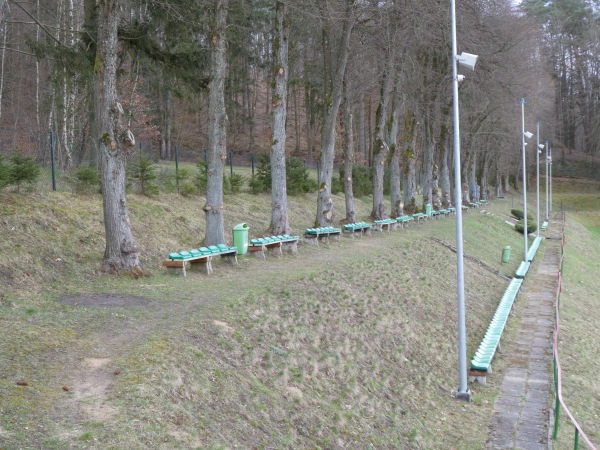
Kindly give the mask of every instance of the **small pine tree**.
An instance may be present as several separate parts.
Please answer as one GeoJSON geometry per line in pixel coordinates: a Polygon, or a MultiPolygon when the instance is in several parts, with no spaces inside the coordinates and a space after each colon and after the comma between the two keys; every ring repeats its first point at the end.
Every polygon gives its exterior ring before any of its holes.
{"type": "Polygon", "coordinates": [[[9,173],[10,169],[7,163],[6,164],[6,160],[1,154],[0,157],[0,189],[4,188],[5,186],[9,184],[9,173]]]}
{"type": "Polygon", "coordinates": [[[76,192],[78,193],[97,192],[100,188],[100,175],[98,171],[95,167],[89,166],[81,166],[75,171],[73,184],[76,192]]]}
{"type": "Polygon", "coordinates": [[[157,177],[156,170],[156,164],[150,159],[142,157],[132,166],[130,172],[130,177],[138,183],[142,195],[150,196],[159,194],[159,188],[156,182],[157,177]]]}
{"type": "Polygon", "coordinates": [[[22,155],[21,150],[17,149],[15,153],[10,158],[10,163],[8,175],[8,184],[15,184],[17,187],[17,192],[20,192],[21,184],[26,183],[31,184],[37,181],[40,173],[40,169],[38,165],[32,157],[22,155]]]}

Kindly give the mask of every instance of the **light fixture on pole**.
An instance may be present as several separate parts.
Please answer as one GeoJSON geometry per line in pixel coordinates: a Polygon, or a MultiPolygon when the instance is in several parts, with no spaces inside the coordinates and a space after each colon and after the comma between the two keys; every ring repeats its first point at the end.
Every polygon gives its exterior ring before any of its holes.
{"type": "Polygon", "coordinates": [[[523,97],[520,102],[521,103],[522,117],[522,143],[523,183],[523,218],[524,228],[523,232],[524,236],[524,257],[523,261],[527,262],[528,257],[528,235],[527,212],[526,185],[526,167],[525,138],[530,139],[533,135],[530,131],[525,131],[524,110],[525,100],[523,97]]]}
{"type": "Polygon", "coordinates": [[[550,157],[548,155],[548,141],[546,141],[546,222],[548,222],[548,182],[550,177],[548,175],[548,166],[550,161],[550,157]]]}
{"type": "Polygon", "coordinates": [[[539,128],[540,124],[538,120],[536,127],[536,139],[537,143],[536,150],[536,237],[539,237],[540,219],[540,212],[539,201],[540,203],[539,194],[539,155],[544,147],[544,145],[539,143],[539,128]]]}
{"type": "Polygon", "coordinates": [[[459,384],[456,399],[471,401],[471,393],[468,388],[467,381],[466,335],[464,284],[464,261],[462,227],[462,206],[461,177],[460,151],[458,83],[463,80],[464,76],[458,75],[458,65],[474,70],[477,59],[477,55],[467,53],[457,54],[456,21],[456,11],[455,0],[451,0],[451,18],[452,52],[453,100],[454,151],[454,161],[455,173],[454,180],[455,186],[456,232],[457,276],[458,329],[458,352],[459,384]]]}

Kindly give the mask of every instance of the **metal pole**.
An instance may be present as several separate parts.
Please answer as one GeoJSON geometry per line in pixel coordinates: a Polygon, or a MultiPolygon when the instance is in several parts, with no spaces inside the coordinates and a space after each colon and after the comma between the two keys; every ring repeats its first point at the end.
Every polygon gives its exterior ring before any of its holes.
{"type": "Polygon", "coordinates": [[[539,196],[539,158],[540,150],[539,145],[540,147],[539,138],[539,128],[540,122],[539,124],[539,120],[536,125],[536,132],[537,136],[536,141],[536,147],[535,151],[536,155],[536,226],[536,237],[539,237],[540,219],[539,196]]]}
{"type": "Polygon", "coordinates": [[[524,109],[525,101],[523,97],[520,102],[521,102],[522,116],[522,151],[523,169],[522,173],[523,177],[523,203],[524,239],[524,257],[523,261],[527,262],[528,246],[528,230],[527,217],[526,180],[526,164],[525,141],[524,109]]]}
{"type": "Polygon", "coordinates": [[[229,153],[229,158],[230,172],[230,176],[233,176],[233,153],[231,150],[229,153]]]}
{"type": "Polygon", "coordinates": [[[55,157],[54,152],[55,154],[54,143],[54,135],[53,131],[50,131],[50,144],[51,160],[51,164],[52,186],[52,190],[56,192],[56,184],[55,165],[55,157]]]}
{"type": "Polygon", "coordinates": [[[553,210],[553,201],[552,176],[552,163],[553,165],[552,156],[552,149],[550,149],[550,163],[549,161],[550,167],[550,200],[549,211],[552,212],[553,210]]]}
{"type": "Polygon", "coordinates": [[[549,191],[549,161],[548,156],[549,158],[548,149],[548,141],[546,141],[546,168],[545,172],[546,184],[546,218],[545,216],[546,223],[549,219],[549,197],[548,199],[549,191]]]}
{"type": "Polygon", "coordinates": [[[459,119],[457,56],[456,21],[456,13],[455,0],[451,0],[452,56],[453,98],[454,152],[455,188],[456,226],[457,281],[458,325],[458,361],[459,385],[456,398],[471,401],[471,394],[467,384],[466,334],[464,280],[463,232],[462,227],[462,206],[460,148],[459,119]]]}
{"type": "Polygon", "coordinates": [[[252,177],[254,177],[255,173],[255,163],[254,154],[252,154],[251,157],[251,163],[252,173],[252,177]]]}

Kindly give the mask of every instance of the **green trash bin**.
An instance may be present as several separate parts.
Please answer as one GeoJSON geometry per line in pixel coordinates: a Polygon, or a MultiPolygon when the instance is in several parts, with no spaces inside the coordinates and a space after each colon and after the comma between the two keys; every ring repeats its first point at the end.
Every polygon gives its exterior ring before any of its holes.
{"type": "Polygon", "coordinates": [[[426,214],[430,219],[432,215],[432,204],[429,203],[425,205],[426,214]]]}
{"type": "Polygon", "coordinates": [[[248,247],[248,238],[249,226],[245,223],[241,223],[234,226],[233,231],[233,237],[234,245],[237,249],[239,255],[243,255],[247,253],[248,247]]]}
{"type": "Polygon", "coordinates": [[[506,246],[503,250],[502,255],[502,263],[508,263],[510,258],[510,250],[511,250],[510,246],[506,246]]]}

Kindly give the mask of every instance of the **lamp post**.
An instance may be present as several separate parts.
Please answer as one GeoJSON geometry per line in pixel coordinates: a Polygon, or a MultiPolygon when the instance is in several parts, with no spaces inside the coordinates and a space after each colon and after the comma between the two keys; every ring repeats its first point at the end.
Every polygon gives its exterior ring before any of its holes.
{"type": "Polygon", "coordinates": [[[536,125],[537,136],[536,139],[536,226],[536,237],[539,237],[540,219],[540,209],[539,205],[540,201],[539,196],[539,156],[541,152],[545,145],[539,143],[539,120],[536,125]]]}
{"type": "Polygon", "coordinates": [[[549,156],[548,152],[549,150],[548,141],[546,141],[546,146],[545,144],[546,152],[546,168],[545,172],[546,184],[546,215],[545,217],[546,223],[549,219],[549,204],[548,200],[549,190],[549,156]]]}
{"type": "Polygon", "coordinates": [[[552,162],[553,164],[552,157],[552,148],[550,148],[550,155],[549,159],[550,169],[550,176],[549,180],[550,184],[550,200],[549,211],[552,212],[553,210],[552,195],[553,197],[552,180],[552,162]]]}
{"type": "Polygon", "coordinates": [[[458,354],[459,384],[456,399],[471,401],[471,393],[468,388],[467,381],[466,336],[465,309],[464,284],[464,263],[462,221],[462,204],[461,179],[459,119],[459,112],[458,83],[465,77],[458,74],[458,64],[473,70],[478,56],[466,53],[457,54],[456,23],[456,13],[455,0],[451,0],[451,18],[452,52],[453,100],[454,151],[455,184],[456,227],[457,283],[458,323],[458,354]]]}
{"type": "Polygon", "coordinates": [[[523,179],[523,202],[524,240],[524,261],[527,262],[528,246],[528,230],[527,217],[526,178],[526,158],[525,147],[526,145],[525,140],[526,136],[529,140],[533,135],[533,134],[525,130],[524,119],[524,110],[525,100],[523,97],[520,102],[521,103],[522,117],[522,153],[523,173],[522,171],[523,179]]]}

